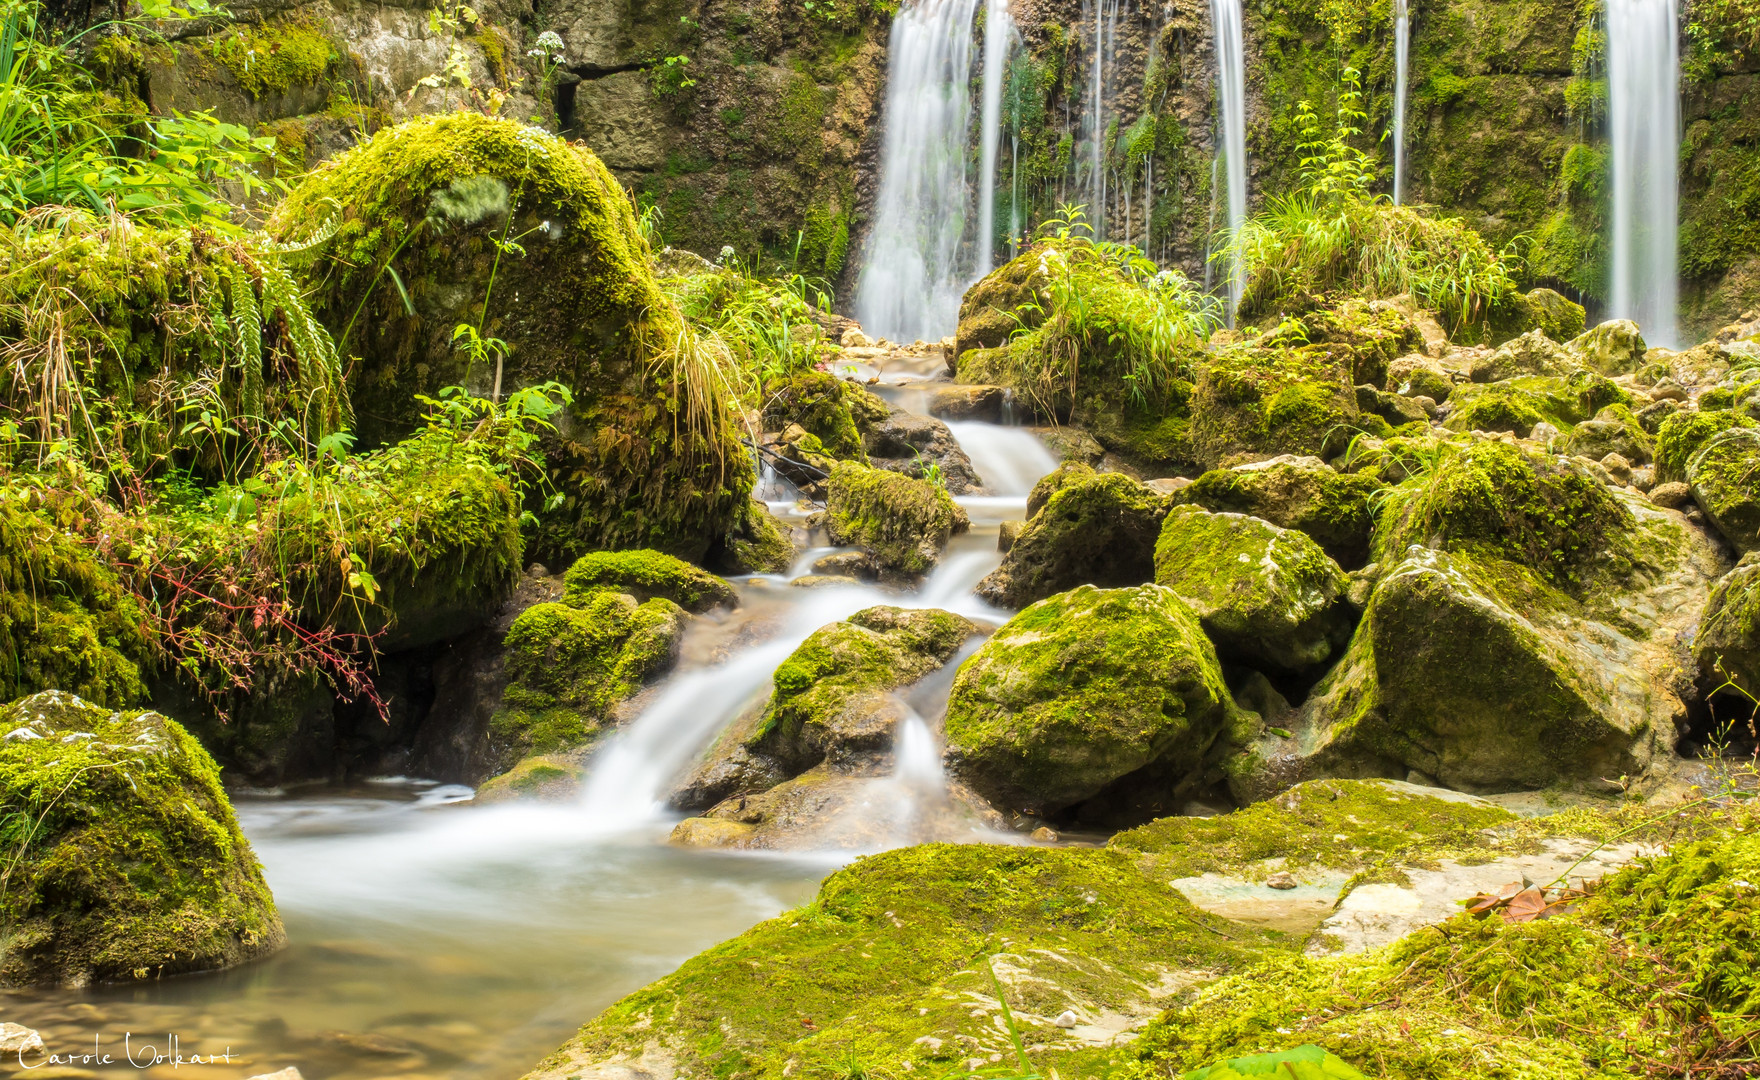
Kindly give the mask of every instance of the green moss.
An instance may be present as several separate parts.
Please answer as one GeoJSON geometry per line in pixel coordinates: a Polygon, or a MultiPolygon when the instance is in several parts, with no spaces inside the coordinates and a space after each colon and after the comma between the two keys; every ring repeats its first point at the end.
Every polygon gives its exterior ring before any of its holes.
{"type": "Polygon", "coordinates": [[[846,461],[836,465],[828,482],[824,523],[833,543],[856,545],[868,550],[881,565],[911,574],[926,572],[936,564],[951,535],[970,527],[965,513],[943,487],[896,473],[846,461]]]}
{"type": "Polygon", "coordinates": [[[1481,392],[1462,392],[1456,394],[1460,405],[1449,418],[1448,427],[1461,431],[1512,432],[1525,439],[1535,425],[1547,419],[1534,395],[1508,382],[1490,384],[1481,392]]]}
{"type": "Polygon", "coordinates": [[[1364,473],[1339,473],[1324,465],[1279,462],[1234,469],[1210,470],[1172,496],[1175,503],[1200,506],[1210,511],[1249,514],[1285,528],[1298,529],[1313,538],[1334,560],[1347,567],[1359,566],[1366,557],[1374,521],[1370,509],[1370,495],[1386,486],[1378,478],[1364,473]]]}
{"type": "Polygon", "coordinates": [[[1289,346],[1270,340],[1237,345],[1211,354],[1200,367],[1191,404],[1190,444],[1193,458],[1211,468],[1231,454],[1244,451],[1267,455],[1320,453],[1334,435],[1342,436],[1340,443],[1358,430],[1386,430],[1385,421],[1361,414],[1351,378],[1356,354],[1350,347],[1338,345],[1289,346]]]}
{"type": "Polygon", "coordinates": [[[1708,437],[1688,462],[1687,477],[1695,500],[1724,538],[1744,553],[1760,546],[1760,483],[1760,432],[1749,426],[1726,430],[1708,437]]]}
{"type": "Polygon", "coordinates": [[[668,599],[653,599],[639,605],[633,597],[610,589],[574,591],[565,603],[542,603],[527,609],[514,621],[505,638],[508,685],[490,725],[491,751],[504,770],[528,755],[575,748],[596,738],[611,721],[613,708],[671,665],[685,613],[668,599]]]}
{"type": "Polygon", "coordinates": [[[825,372],[808,370],[770,381],[763,389],[762,419],[766,430],[781,432],[791,425],[798,425],[820,441],[824,454],[836,459],[867,463],[857,419],[869,423],[885,416],[884,405],[876,406],[868,400],[871,396],[864,388],[841,380],[825,372]]]}
{"type": "Polygon", "coordinates": [[[295,21],[286,23],[240,26],[206,44],[206,51],[232,74],[240,86],[255,99],[286,92],[296,86],[312,86],[322,80],[338,53],[327,35],[313,21],[295,21]]]}
{"type": "Polygon", "coordinates": [[[1169,503],[1166,497],[1119,473],[1095,473],[1085,466],[1065,465],[1037,483],[1027,504],[1033,512],[1004,557],[1001,567],[979,585],[979,594],[996,605],[1017,609],[1083,583],[1111,587],[1141,584],[1153,577],[1153,548],[1169,503]]]}
{"type": "Polygon", "coordinates": [[[235,820],[212,758],[181,726],[156,713],[114,712],[53,691],[28,697],[0,710],[0,727],[10,734],[0,745],[0,834],[12,856],[6,892],[0,905],[0,982],[12,986],[47,983],[83,986],[94,982],[140,980],[228,966],[269,953],[284,943],[282,927],[259,866],[235,820]]]}
{"type": "Polygon", "coordinates": [[[1014,1015],[1031,1034],[1034,1064],[1056,1061],[1067,1076],[1098,1072],[1117,1050],[1092,1051],[1049,1022],[1068,1007],[1094,1013],[1123,1010],[1172,969],[1227,970],[1241,964],[1267,939],[1198,912],[1164,883],[1145,876],[1124,852],[933,844],[867,857],[827,878],[814,901],[695,957],[674,973],[612,1006],[537,1068],[541,1075],[566,1076],[591,1071],[593,1062],[641,1054],[660,1031],[681,1069],[707,1075],[775,1078],[861,1067],[941,1075],[970,1057],[1013,1052],[1002,1030],[990,970],[997,972],[1014,1015]]]}
{"type": "Polygon", "coordinates": [[[747,741],[750,746],[780,760],[792,775],[818,764],[832,747],[882,752],[890,747],[893,736],[891,729],[849,732],[843,728],[863,728],[864,714],[879,711],[875,699],[890,691],[909,686],[945,664],[978,629],[966,619],[944,611],[873,607],[815,631],[773,673],[774,690],[761,720],[747,741]]]}
{"type": "Polygon", "coordinates": [[[1187,785],[1202,768],[1208,748],[1236,717],[1211,645],[1193,612],[1170,590],[1156,586],[1103,590],[1086,585],[1033,604],[1005,624],[961,667],[950,694],[946,722],[948,762],[962,779],[999,805],[1052,812],[1095,795],[1110,784],[1152,764],[1168,773],[1167,794],[1187,785]]]}
{"type": "Polygon", "coordinates": [[[640,601],[663,598],[691,612],[701,612],[717,606],[735,606],[739,595],[726,581],[674,557],[655,551],[597,552],[582,556],[565,573],[566,603],[585,604],[596,590],[607,586],[635,597],[640,601]]]}
{"type": "Polygon", "coordinates": [[[1740,414],[1723,410],[1676,413],[1664,420],[1656,436],[1656,479],[1657,483],[1686,482],[1688,464],[1704,443],[1714,435],[1731,428],[1756,426],[1754,421],[1740,414]]]}
{"type": "Polygon", "coordinates": [[[727,572],[737,574],[763,573],[774,574],[786,573],[792,566],[796,555],[796,549],[787,526],[774,517],[763,503],[752,499],[739,525],[724,538],[723,547],[715,564],[727,572]]]}
{"type": "Polygon", "coordinates": [[[57,507],[42,505],[30,510],[31,497],[24,492],[0,487],[0,701],[48,689],[69,691],[101,706],[122,707],[138,702],[146,695],[141,676],[149,655],[141,611],[111,568],[57,522],[57,507]]]}

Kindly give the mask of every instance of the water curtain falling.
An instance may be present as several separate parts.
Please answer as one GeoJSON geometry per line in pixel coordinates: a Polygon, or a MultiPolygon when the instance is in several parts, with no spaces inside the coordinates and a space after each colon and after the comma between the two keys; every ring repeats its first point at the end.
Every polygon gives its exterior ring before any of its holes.
{"type": "Polygon", "coordinates": [[[873,230],[857,290],[856,314],[868,333],[898,341],[938,340],[956,330],[959,304],[977,261],[961,255],[968,214],[967,139],[971,121],[970,82],[973,54],[973,24],[978,0],[922,0],[899,14],[892,25],[879,187],[873,230]]]}
{"type": "Polygon", "coordinates": [[[1612,271],[1610,315],[1637,321],[1649,343],[1673,347],[1679,343],[1676,329],[1679,112],[1678,22],[1676,0],[1607,0],[1606,55],[1612,171],[1612,271]]]}
{"type": "MultiPolygon", "coordinates": [[[[1245,120],[1244,54],[1241,0],[1211,0],[1212,27],[1218,66],[1218,99],[1221,128],[1220,152],[1226,178],[1226,220],[1230,236],[1238,236],[1246,217],[1247,191],[1247,167],[1244,130],[1245,120]]],[[[1234,313],[1241,296],[1243,281],[1238,258],[1232,258],[1225,270],[1227,278],[1229,325],[1233,325],[1234,313]]]]}
{"type": "Polygon", "coordinates": [[[1409,21],[1408,0],[1395,0],[1395,39],[1396,59],[1395,90],[1393,112],[1393,150],[1394,160],[1393,183],[1393,200],[1396,206],[1403,203],[1405,159],[1405,128],[1408,74],[1409,34],[1409,21]]]}
{"type": "Polygon", "coordinates": [[[976,277],[981,277],[992,270],[996,231],[995,189],[1002,122],[1002,99],[1007,72],[1008,54],[1015,30],[1005,0],[987,0],[984,36],[983,63],[979,212],[978,216],[976,277]]]}

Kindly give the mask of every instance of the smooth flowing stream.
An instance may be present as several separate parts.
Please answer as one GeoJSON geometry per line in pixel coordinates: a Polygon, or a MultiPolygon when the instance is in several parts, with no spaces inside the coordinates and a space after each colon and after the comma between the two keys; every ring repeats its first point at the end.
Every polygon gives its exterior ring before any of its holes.
{"type": "MultiPolygon", "coordinates": [[[[709,946],[811,897],[821,877],[857,853],[931,839],[1008,841],[951,804],[941,764],[940,723],[954,669],[978,642],[941,671],[897,695],[902,710],[889,771],[862,779],[843,816],[812,834],[814,850],[788,855],[677,848],[665,843],[680,814],[665,808],[668,794],[721,729],[764,700],[772,671],[812,630],[875,604],[949,609],[994,627],[1009,615],[977,600],[972,588],[998,564],[997,523],[1023,516],[1027,492],[1056,461],[1025,429],[970,422],[951,425],[989,492],[961,497],[975,524],[951,544],[939,566],[913,591],[865,585],[791,586],[833,547],[806,549],[790,574],[735,580],[742,599],[736,610],[697,617],[685,634],[678,670],[646,693],[634,718],[596,751],[581,796],[567,802],[475,805],[469,787],[398,778],[334,789],[237,798],[237,814],[262,863],[288,930],[289,946],[269,959],[231,971],[121,987],[0,993],[0,1018],[38,1029],[56,1054],[110,1053],[113,1065],[20,1075],[242,1078],[295,1064],[308,1080],[371,1080],[390,1077],[507,1080],[521,1075],[599,1011],[709,946]],[[123,1041],[140,1057],[147,1043],[162,1053],[173,1035],[184,1055],[232,1054],[229,1064],[138,1069],[124,1060],[123,1041]]],[[[922,409],[928,395],[912,385],[940,362],[882,374],[881,394],[909,408],[922,409]]],[[[764,494],[781,515],[802,524],[809,509],[773,478],[764,494]]]]}
{"type": "Polygon", "coordinates": [[[1680,342],[1676,323],[1679,117],[1678,11],[1675,0],[1607,0],[1606,39],[1612,191],[1612,273],[1609,316],[1637,321],[1649,344],[1675,348],[1680,342]]]}
{"type": "MultiPolygon", "coordinates": [[[[1247,165],[1245,145],[1245,90],[1242,0],[1211,0],[1212,26],[1218,73],[1217,95],[1220,142],[1218,149],[1226,184],[1226,223],[1230,237],[1237,236],[1246,219],[1247,197],[1247,165]]],[[[1223,271],[1227,274],[1228,320],[1231,327],[1244,284],[1238,259],[1232,257],[1223,271]]]]}

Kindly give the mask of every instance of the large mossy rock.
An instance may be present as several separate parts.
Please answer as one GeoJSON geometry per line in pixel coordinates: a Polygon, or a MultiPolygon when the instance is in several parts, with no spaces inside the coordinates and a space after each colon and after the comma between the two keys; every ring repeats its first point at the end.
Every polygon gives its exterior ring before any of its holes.
{"type": "Polygon", "coordinates": [[[746,511],[723,539],[719,547],[711,551],[709,564],[731,574],[784,574],[793,566],[797,551],[788,526],[773,515],[763,502],[753,499],[748,501],[746,511]]]}
{"type": "Polygon", "coordinates": [[[969,529],[969,519],[944,488],[924,480],[844,461],[835,467],[828,482],[824,523],[832,543],[863,547],[880,567],[909,574],[923,574],[936,565],[951,536],[969,529]]]}
{"type": "Polygon", "coordinates": [[[978,584],[978,595],[998,606],[1016,609],[1082,584],[1115,587],[1142,584],[1154,576],[1154,546],[1169,504],[1166,497],[1123,475],[1065,467],[1034,488],[1029,508],[1045,489],[1050,492],[1018,534],[999,567],[978,584]]]}
{"type": "Polygon", "coordinates": [[[1036,293],[1046,285],[1046,273],[1041,264],[1041,251],[1029,248],[970,287],[962,299],[956,336],[956,357],[971,350],[998,348],[1007,345],[1013,333],[1025,325],[1029,330],[1042,314],[1036,293]]]}
{"type": "Polygon", "coordinates": [[[1173,503],[1195,505],[1214,512],[1239,513],[1261,518],[1283,528],[1300,530],[1315,540],[1331,558],[1345,568],[1356,568],[1366,560],[1374,522],[1369,498],[1387,485],[1367,473],[1342,474],[1317,458],[1287,455],[1268,460],[1206,472],[1173,495],[1173,503]]]}
{"type": "Polygon", "coordinates": [[[1573,360],[1587,369],[1609,376],[1625,374],[1635,371],[1643,364],[1647,346],[1637,324],[1629,319],[1608,320],[1565,343],[1564,348],[1573,360]]]}
{"type": "Polygon", "coordinates": [[[1305,533],[1280,528],[1262,519],[1234,513],[1212,513],[1194,506],[1179,506],[1168,514],[1155,549],[1155,582],[1172,590],[1198,615],[1202,626],[1223,656],[1292,673],[1311,671],[1341,653],[1351,634],[1352,620],[1344,598],[1350,584],[1338,566],[1305,533]]]}
{"type": "Polygon", "coordinates": [[[1285,454],[1321,455],[1336,437],[1338,450],[1358,429],[1385,435],[1387,426],[1379,417],[1363,415],[1358,407],[1355,376],[1356,352],[1350,345],[1264,345],[1246,343],[1211,353],[1201,365],[1190,399],[1190,421],[1187,433],[1189,458],[1207,468],[1218,467],[1227,456],[1244,452],[1269,456],[1285,454]]]}
{"type": "Polygon", "coordinates": [[[1543,331],[1535,329],[1470,362],[1467,373],[1474,383],[1496,382],[1523,376],[1565,376],[1576,366],[1572,357],[1555,341],[1543,331]]]}
{"type": "Polygon", "coordinates": [[[1693,454],[1687,463],[1686,480],[1698,505],[1727,541],[1739,551],[1746,552],[1760,548],[1760,430],[1748,427],[1735,427],[1710,435],[1693,454]]]}
{"type": "Polygon", "coordinates": [[[7,888],[0,900],[0,985],[58,984],[68,986],[149,979],[228,967],[268,954],[282,945],[286,937],[258,863],[235,819],[213,759],[181,726],[154,712],[115,712],[66,693],[48,690],[0,708],[0,815],[7,848],[7,888]]]}
{"type": "Polygon", "coordinates": [[[1266,736],[1230,768],[1237,797],[1261,798],[1296,780],[1317,775],[1400,776],[1410,769],[1462,790],[1507,791],[1561,784],[1594,786],[1604,778],[1641,775],[1671,745],[1692,693],[1675,640],[1699,616],[1708,584],[1722,572],[1722,558],[1702,536],[1642,499],[1612,492],[1569,461],[1489,439],[1445,447],[1434,469],[1401,485],[1384,509],[1375,542],[1382,571],[1348,651],[1288,723],[1292,736],[1266,736]]]}
{"type": "Polygon", "coordinates": [[[514,121],[463,111],[400,123],[312,171],[282,203],[267,228],[279,240],[300,243],[334,220],[338,225],[313,271],[312,306],[346,354],[358,355],[350,385],[361,438],[369,444],[392,440],[421,422],[416,397],[456,384],[488,397],[498,376],[495,360],[476,362],[454,343],[454,328],[466,322],[510,346],[499,377],[503,395],[554,379],[575,398],[545,446],[548,468],[564,500],[534,531],[534,554],[543,559],[598,549],[645,545],[697,559],[740,515],[753,478],[709,356],[656,282],[627,194],[591,151],[514,121]],[[502,234],[519,235],[523,253],[494,257],[502,234]]]}
{"type": "Polygon", "coordinates": [[[1733,428],[1760,426],[1747,417],[1729,410],[1703,410],[1675,413],[1663,421],[1657,433],[1655,454],[1657,483],[1687,482],[1689,464],[1702,445],[1715,435],[1733,428]]]}
{"type": "Polygon", "coordinates": [[[1631,395],[1604,376],[1580,368],[1565,376],[1523,375],[1487,384],[1470,384],[1455,388],[1445,426],[1454,431],[1510,432],[1525,438],[1541,420],[1565,431],[1612,405],[1631,406],[1631,395]]]}
{"type": "Polygon", "coordinates": [[[1749,553],[1713,588],[1693,641],[1693,656],[1700,691],[1707,696],[1732,683],[1738,695],[1760,696],[1760,553],[1749,553]]]}
{"type": "Polygon", "coordinates": [[[66,690],[102,706],[119,707],[139,702],[146,694],[141,671],[149,658],[139,603],[123,588],[114,571],[56,522],[53,507],[31,508],[25,494],[0,487],[0,657],[0,701],[48,689],[66,690]]]}
{"type": "Polygon", "coordinates": [[[890,692],[909,686],[945,665],[979,628],[959,615],[933,609],[911,610],[885,606],[869,608],[815,631],[775,670],[771,698],[747,746],[779,761],[791,776],[826,760],[838,768],[864,764],[892,749],[896,726],[905,709],[890,692]]]}
{"type": "Polygon", "coordinates": [[[867,464],[863,443],[863,429],[885,419],[889,413],[886,404],[864,388],[821,371],[809,370],[773,379],[763,386],[761,418],[765,431],[781,433],[795,425],[817,440],[817,452],[836,460],[851,460],[867,464]]]}
{"type": "Polygon", "coordinates": [[[537,603],[517,615],[504,638],[506,686],[489,726],[489,755],[495,772],[505,771],[527,755],[575,750],[589,743],[617,721],[616,707],[674,664],[687,613],[664,594],[643,601],[617,588],[572,582],[562,602],[537,603]]]}
{"type": "Polygon", "coordinates": [[[565,603],[584,604],[598,590],[608,587],[633,596],[639,603],[661,597],[690,612],[700,613],[715,607],[732,607],[738,604],[738,594],[725,580],[672,556],[650,550],[589,553],[575,561],[565,573],[565,603]]]}
{"type": "Polygon", "coordinates": [[[1147,586],[1105,590],[1086,585],[1033,604],[1005,624],[961,668],[950,693],[946,721],[946,758],[954,773],[998,806],[1050,814],[1099,795],[1113,784],[1151,766],[1168,778],[1163,786],[1169,794],[1196,783],[1218,741],[1226,742],[1239,718],[1223,680],[1214,649],[1192,611],[1169,588],[1147,586]]]}
{"type": "Polygon", "coordinates": [[[1577,424],[1564,444],[1564,452],[1597,460],[1609,454],[1618,454],[1634,465],[1650,463],[1654,452],[1654,441],[1628,407],[1622,404],[1614,404],[1602,409],[1592,418],[1577,424]]]}

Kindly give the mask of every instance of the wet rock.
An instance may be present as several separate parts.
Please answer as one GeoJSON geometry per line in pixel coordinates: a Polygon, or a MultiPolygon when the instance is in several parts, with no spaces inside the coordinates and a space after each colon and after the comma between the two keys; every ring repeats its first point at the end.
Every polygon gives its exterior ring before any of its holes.
{"type": "Polygon", "coordinates": [[[1005,554],[1010,550],[1027,522],[1019,520],[1008,520],[1000,523],[998,533],[998,550],[1005,554]]]}
{"type": "Polygon", "coordinates": [[[1382,481],[1368,474],[1341,474],[1319,459],[1292,455],[1205,473],[1174,496],[1174,502],[1199,506],[1211,511],[1246,514],[1266,520],[1278,526],[1300,530],[1315,540],[1332,559],[1347,567],[1360,566],[1367,555],[1373,520],[1369,507],[1370,495],[1385,486],[1382,481]]]}
{"type": "Polygon", "coordinates": [[[694,614],[720,607],[732,607],[738,604],[738,592],[724,580],[679,559],[655,551],[627,550],[590,553],[576,560],[564,574],[564,604],[580,606],[597,590],[607,588],[629,595],[639,603],[661,597],[694,614]]]}
{"type": "Polygon", "coordinates": [[[730,574],[785,574],[792,565],[797,553],[790,529],[773,515],[764,503],[754,499],[748,501],[747,511],[736,526],[723,540],[719,551],[712,554],[712,564],[730,574]]]}
{"type": "Polygon", "coordinates": [[[968,457],[941,420],[907,412],[894,405],[884,419],[863,426],[862,443],[873,466],[916,478],[934,477],[953,495],[965,495],[981,484],[968,457]]]}
{"type": "Polygon", "coordinates": [[[1602,409],[1591,419],[1577,424],[1564,444],[1565,452],[1595,459],[1615,454],[1629,462],[1642,464],[1652,460],[1653,441],[1626,406],[1615,404],[1602,409]]]}
{"type": "Polygon", "coordinates": [[[823,557],[815,561],[812,567],[814,577],[833,577],[849,579],[875,580],[879,576],[877,570],[869,556],[860,552],[838,552],[823,557]]]}
{"type": "Polygon", "coordinates": [[[11,1022],[2,1022],[0,1026],[0,1054],[15,1056],[29,1055],[44,1050],[44,1043],[40,1035],[36,1030],[11,1022]]]}
{"type": "Polygon", "coordinates": [[[1153,764],[1172,778],[1167,788],[1180,790],[1201,775],[1208,751],[1239,717],[1222,679],[1215,652],[1194,614],[1171,590],[1148,584],[1137,588],[1105,589],[1084,586],[1033,604],[1005,624],[960,668],[950,695],[946,720],[947,760],[952,771],[999,807],[1049,814],[1100,794],[1109,785],[1153,764]]]}
{"type": "Polygon", "coordinates": [[[1760,448],[1760,430],[1753,428],[1730,428],[1707,437],[1687,462],[1686,479],[1697,505],[1725,539],[1739,551],[1746,552],[1760,548],[1760,448]]]}
{"type": "Polygon", "coordinates": [[[1591,370],[1610,376],[1635,372],[1642,364],[1647,348],[1638,326],[1634,321],[1621,319],[1604,322],[1566,343],[1564,349],[1576,363],[1591,370]]]}
{"type": "Polygon", "coordinates": [[[1394,428],[1410,423],[1427,421],[1429,413],[1413,398],[1381,390],[1369,385],[1356,386],[1357,406],[1363,413],[1379,416],[1394,428]]]}
{"type": "Polygon", "coordinates": [[[1299,883],[1294,876],[1287,872],[1278,872],[1267,878],[1266,885],[1270,888],[1280,890],[1292,890],[1298,887],[1299,883]]]}
{"type": "Polygon", "coordinates": [[[0,986],[85,986],[100,982],[126,982],[230,967],[272,953],[286,942],[282,925],[254,854],[238,826],[213,759],[184,728],[156,712],[116,712],[59,691],[45,691],[0,707],[0,769],[14,804],[32,808],[31,841],[10,851],[7,886],[7,944],[0,962],[0,986]]]}
{"type": "Polygon", "coordinates": [[[1397,358],[1389,367],[1388,388],[1398,394],[1412,397],[1425,396],[1438,403],[1446,402],[1453,391],[1453,382],[1448,372],[1426,355],[1397,358]]]}
{"type": "Polygon", "coordinates": [[[934,567],[952,535],[969,529],[969,517],[952,499],[946,489],[926,481],[845,461],[836,466],[828,483],[824,524],[833,544],[863,546],[882,567],[914,574],[923,573],[934,567]]]}
{"type": "Polygon", "coordinates": [[[1633,478],[1633,469],[1631,463],[1623,456],[1617,453],[1610,452],[1600,460],[1600,464],[1614,480],[1622,484],[1629,484],[1633,478]]]}
{"type": "Polygon", "coordinates": [[[1734,683],[1736,690],[1760,697],[1760,553],[1749,553],[1713,588],[1693,642],[1693,656],[1700,692],[1708,696],[1728,683],[1734,683]]]}
{"type": "Polygon", "coordinates": [[[1633,413],[1644,430],[1652,435],[1656,435],[1668,418],[1681,411],[1681,402],[1666,398],[1653,401],[1633,413]]]}
{"type": "Polygon", "coordinates": [[[819,454],[837,461],[851,460],[866,463],[862,433],[865,426],[883,421],[890,412],[886,402],[860,386],[825,372],[809,370],[770,380],[763,388],[762,425],[766,432],[786,432],[796,426],[814,441],[809,444],[798,435],[789,441],[803,454],[819,454]]]}
{"type": "Polygon", "coordinates": [[[562,801],[578,794],[585,771],[580,763],[564,755],[534,755],[521,760],[507,771],[488,780],[478,788],[475,801],[481,805],[526,799],[549,801],[562,801]]]}
{"type": "Polygon", "coordinates": [[[1048,826],[1040,826],[1032,831],[1029,838],[1039,843],[1055,843],[1059,841],[1059,834],[1048,826]]]}
{"type": "Polygon", "coordinates": [[[1691,487],[1683,482],[1675,481],[1655,485],[1648,493],[1651,501],[1657,505],[1670,509],[1680,509],[1690,503],[1692,499],[1691,487]]]}
{"type": "Polygon", "coordinates": [[[993,423],[1001,423],[1012,395],[1006,387],[986,385],[954,385],[937,388],[931,398],[929,409],[932,416],[945,419],[982,421],[993,423]]]}
{"type": "Polygon", "coordinates": [[[1075,462],[1093,466],[1098,466],[1106,455],[1106,449],[1087,431],[1072,425],[1052,426],[1028,428],[1055,455],[1067,462],[1075,462]]]}
{"type": "Polygon", "coordinates": [[[1045,275],[1041,267],[1041,251],[1031,248],[991,273],[967,290],[961,303],[955,349],[961,357],[970,350],[996,348],[1006,345],[1025,318],[1029,327],[1036,324],[1040,306],[1037,302],[1036,291],[1044,287],[1045,275]]]}
{"type": "Polygon", "coordinates": [[[1168,500],[1122,474],[1063,471],[1062,481],[1018,533],[1000,565],[977,586],[978,595],[1001,607],[1018,608],[1083,583],[1106,587],[1139,584],[1153,577],[1154,545],[1168,506],[1168,500]]]}
{"type": "Polygon", "coordinates": [[[952,785],[947,791],[916,788],[884,775],[848,775],[823,767],[804,772],[760,793],[728,798],[699,817],[687,819],[674,828],[668,842],[681,846],[780,851],[880,850],[906,843],[973,842],[1001,825],[1000,817],[962,785],[952,785]]]}
{"type": "Polygon", "coordinates": [[[1351,633],[1351,615],[1344,600],[1349,584],[1343,573],[1313,540],[1299,531],[1282,529],[1262,519],[1233,513],[1211,513],[1195,506],[1179,506],[1167,515],[1155,551],[1156,582],[1180,596],[1197,615],[1221,656],[1251,664],[1266,664],[1286,672],[1302,672],[1324,664],[1341,652],[1351,633]]]}

